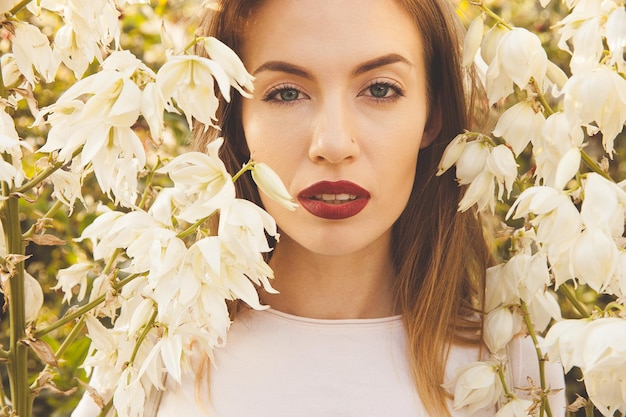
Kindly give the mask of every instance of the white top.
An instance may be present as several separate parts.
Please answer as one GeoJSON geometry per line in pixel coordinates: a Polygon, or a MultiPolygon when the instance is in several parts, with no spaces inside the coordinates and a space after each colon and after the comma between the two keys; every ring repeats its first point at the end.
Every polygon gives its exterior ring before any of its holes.
{"type": "MultiPolygon", "coordinates": [[[[379,417],[383,416],[406,417],[422,417],[427,415],[417,394],[411,375],[406,353],[406,339],[401,317],[351,320],[323,320],[298,317],[269,309],[264,311],[252,311],[242,314],[232,325],[226,346],[215,351],[214,363],[210,370],[210,389],[205,377],[199,386],[195,371],[186,372],[180,386],[169,380],[158,408],[157,417],[186,416],[234,417],[379,417]]],[[[528,386],[527,376],[539,381],[536,356],[533,345],[529,340],[518,339],[510,345],[511,366],[515,387],[528,386]]],[[[451,350],[446,370],[446,380],[450,380],[458,366],[479,360],[479,348],[454,346],[451,350]]],[[[562,369],[558,366],[549,365],[547,372],[549,384],[552,388],[564,386],[562,369]]],[[[72,417],[97,416],[97,408],[92,414],[88,409],[96,406],[87,399],[82,402],[72,417]]],[[[563,395],[550,402],[555,416],[563,416],[565,403],[563,395]]],[[[484,410],[473,415],[477,417],[493,416],[496,410],[484,410]]],[[[466,410],[452,410],[452,417],[468,417],[466,410]]]]}

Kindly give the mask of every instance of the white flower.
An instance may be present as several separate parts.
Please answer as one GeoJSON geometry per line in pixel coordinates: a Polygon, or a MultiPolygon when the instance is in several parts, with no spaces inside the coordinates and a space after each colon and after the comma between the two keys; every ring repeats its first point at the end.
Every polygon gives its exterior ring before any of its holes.
{"type": "Polygon", "coordinates": [[[163,168],[158,171],[167,173],[174,183],[174,187],[177,191],[174,197],[179,199],[176,203],[180,205],[179,218],[191,223],[211,215],[217,210],[226,206],[235,198],[235,191],[233,182],[218,154],[223,139],[219,138],[208,145],[207,153],[195,152],[188,152],[175,158],[163,168]]]}
{"type": "Polygon", "coordinates": [[[572,247],[571,262],[572,273],[578,278],[580,282],[588,285],[593,289],[598,292],[604,289],[609,283],[617,267],[618,255],[618,249],[611,237],[602,230],[598,228],[592,227],[583,231],[581,235],[575,242],[572,247]]]}
{"type": "Polygon", "coordinates": [[[505,348],[508,343],[512,340],[514,336],[520,332],[522,328],[522,317],[505,306],[491,311],[485,316],[483,339],[490,352],[496,353],[505,348]]]}
{"type": "Polygon", "coordinates": [[[549,116],[543,125],[540,136],[533,143],[533,155],[537,164],[535,173],[538,183],[554,187],[562,190],[579,168],[575,161],[580,160],[580,150],[584,137],[583,130],[578,126],[571,126],[564,112],[558,112],[549,116]]]}
{"type": "Polygon", "coordinates": [[[61,290],[64,294],[62,302],[67,302],[68,304],[73,296],[73,291],[74,287],[79,286],[77,301],[82,301],[86,293],[87,287],[87,282],[88,274],[93,271],[93,264],[86,262],[80,262],[74,264],[67,268],[59,270],[57,276],[57,285],[51,288],[54,290],[61,290]]]}
{"type": "Polygon", "coordinates": [[[474,62],[474,58],[480,47],[483,38],[484,26],[483,16],[480,15],[473,19],[468,29],[464,40],[463,49],[463,66],[468,67],[474,62]]]}
{"type": "Polygon", "coordinates": [[[158,141],[162,138],[164,127],[163,112],[164,114],[164,103],[159,91],[154,82],[146,84],[143,91],[141,106],[141,112],[149,127],[153,140],[158,141]]]}
{"type": "Polygon", "coordinates": [[[438,169],[436,175],[439,176],[446,172],[453,165],[454,165],[463,153],[468,138],[466,134],[463,133],[456,136],[447,146],[443,153],[441,161],[439,162],[438,169]]]}
{"type": "Polygon", "coordinates": [[[230,78],[230,84],[234,87],[245,97],[252,97],[249,93],[253,91],[253,78],[246,70],[238,55],[226,45],[217,39],[212,37],[206,37],[201,39],[203,45],[210,58],[223,68],[223,69],[230,78]]]}
{"type": "Polygon", "coordinates": [[[513,92],[513,84],[524,90],[532,78],[542,89],[547,69],[547,55],[538,37],[524,28],[514,28],[503,35],[499,41],[495,57],[489,65],[487,73],[487,91],[490,105],[505,97],[513,92]]]}
{"type": "Polygon", "coordinates": [[[59,64],[53,55],[48,38],[36,26],[23,22],[14,22],[15,30],[12,47],[12,51],[14,55],[17,66],[28,82],[33,85],[37,82],[33,68],[48,82],[53,81],[59,64]]]}
{"type": "Polygon", "coordinates": [[[559,321],[550,328],[545,338],[540,344],[541,349],[546,351],[549,359],[552,363],[561,362],[565,372],[569,372],[573,366],[580,366],[581,362],[580,355],[580,336],[585,327],[588,323],[587,319],[576,320],[571,319],[559,321]]]}
{"type": "Polygon", "coordinates": [[[621,132],[626,121],[626,80],[614,71],[603,65],[590,70],[574,74],[563,88],[565,113],[570,123],[574,125],[588,125],[594,121],[602,132],[602,142],[605,150],[611,157],[614,149],[613,142],[616,136],[621,132]]]}
{"type": "Polygon", "coordinates": [[[501,115],[492,133],[498,137],[502,137],[512,148],[516,157],[525,149],[529,142],[535,142],[540,135],[545,121],[543,114],[535,109],[532,101],[522,101],[512,106],[501,115]]]}
{"type": "Polygon", "coordinates": [[[171,56],[166,63],[159,69],[156,79],[156,84],[165,102],[165,107],[168,111],[177,112],[175,105],[185,114],[188,124],[192,127],[192,117],[207,126],[215,126],[216,116],[215,116],[219,103],[214,90],[215,81],[226,101],[230,99],[230,79],[222,67],[212,60],[192,55],[171,56]]]}
{"type": "Polygon", "coordinates": [[[495,203],[494,200],[495,186],[494,175],[488,171],[482,171],[472,182],[467,189],[458,206],[458,211],[465,211],[475,204],[477,204],[478,210],[483,210],[486,208],[493,212],[495,203]]]}
{"type": "Polygon", "coordinates": [[[550,291],[541,289],[540,288],[528,302],[528,310],[530,318],[537,332],[544,332],[548,325],[553,319],[558,321],[562,318],[560,306],[554,295],[550,291]]]}
{"type": "Polygon", "coordinates": [[[15,87],[19,84],[20,80],[21,73],[18,67],[13,53],[4,53],[0,58],[0,62],[2,73],[2,78],[4,85],[8,88],[15,87]]]}
{"type": "Polygon", "coordinates": [[[478,410],[493,407],[503,394],[503,388],[497,370],[497,365],[492,362],[473,362],[457,368],[454,380],[444,385],[449,392],[453,392],[454,397],[453,408],[457,410],[467,406],[467,414],[471,415],[478,410]]]}
{"type": "Polygon", "coordinates": [[[622,7],[616,7],[607,19],[605,27],[606,32],[605,33],[607,43],[611,52],[611,54],[607,63],[610,65],[617,65],[621,73],[624,72],[625,68],[624,56],[624,49],[626,46],[626,10],[622,7]]]}
{"type": "Polygon", "coordinates": [[[504,145],[498,145],[492,149],[492,150],[486,161],[486,168],[493,174],[498,186],[498,197],[501,201],[505,190],[507,191],[506,197],[508,198],[513,188],[514,182],[517,177],[517,164],[513,155],[510,149],[504,145]]]}
{"type": "Polygon", "coordinates": [[[498,410],[494,417],[527,417],[532,414],[530,414],[530,410],[533,405],[533,402],[529,400],[525,400],[515,397],[498,410]]]}
{"type": "Polygon", "coordinates": [[[22,167],[22,157],[23,159],[22,147],[30,149],[26,142],[20,140],[15,127],[14,122],[12,117],[6,113],[5,108],[0,108],[0,153],[6,153],[11,156],[11,164],[3,159],[5,158],[0,158],[0,181],[6,182],[10,184],[12,183],[18,186],[22,183],[25,178],[25,174],[22,167]]]}
{"type": "Polygon", "coordinates": [[[47,179],[52,183],[53,187],[52,196],[64,204],[69,207],[69,215],[72,215],[73,208],[77,199],[84,203],[85,203],[82,195],[82,182],[83,174],[81,171],[77,172],[69,170],[58,169],[47,179]]]}
{"type": "MultiPolygon", "coordinates": [[[[484,169],[485,164],[489,155],[491,147],[486,140],[480,138],[462,145],[459,143],[460,150],[456,149],[452,153],[461,152],[456,161],[456,175],[459,182],[461,185],[472,183],[484,169]]],[[[459,142],[463,142],[462,138],[459,142]]]]}
{"type": "Polygon", "coordinates": [[[290,211],[294,211],[298,205],[294,200],[285,187],[280,178],[267,164],[260,162],[255,162],[251,170],[253,180],[255,181],[261,192],[273,200],[277,202],[290,211]]]}
{"type": "Polygon", "coordinates": [[[527,216],[531,213],[536,216],[529,222],[537,227],[537,241],[547,253],[550,264],[555,277],[555,287],[560,286],[564,282],[573,278],[570,266],[569,254],[573,243],[579,238],[583,226],[579,211],[568,196],[552,187],[542,186],[536,186],[529,188],[522,192],[509,211],[506,217],[518,218],[527,216]]]}
{"type": "Polygon", "coordinates": [[[499,24],[497,24],[490,28],[484,36],[480,48],[481,56],[484,61],[487,65],[490,65],[496,56],[498,46],[502,38],[505,34],[509,32],[507,28],[499,24]]]}
{"type": "MultiPolygon", "coordinates": [[[[38,281],[31,275],[28,272],[24,271],[24,296],[25,304],[24,308],[25,312],[25,323],[31,323],[36,319],[43,305],[44,297],[43,291],[38,281]]],[[[14,279],[18,279],[15,276],[14,279]]]]}
{"type": "Polygon", "coordinates": [[[143,416],[146,395],[137,371],[131,364],[123,370],[113,396],[113,403],[117,412],[120,417],[139,417],[143,416]]]}
{"type": "Polygon", "coordinates": [[[582,343],[581,350],[581,363],[579,364],[584,376],[585,387],[590,399],[599,410],[606,416],[613,416],[616,410],[626,411],[626,381],[624,381],[624,375],[626,371],[626,319],[616,317],[610,317],[593,320],[587,324],[580,335],[579,339],[582,343]]]}
{"type": "Polygon", "coordinates": [[[600,60],[603,54],[604,49],[602,37],[602,31],[600,26],[600,22],[598,18],[593,18],[584,22],[577,27],[572,37],[573,53],[570,63],[570,68],[573,74],[585,72],[594,68],[600,60]]]}
{"type": "Polygon", "coordinates": [[[584,184],[584,198],[581,208],[581,218],[586,227],[591,228],[596,228],[615,238],[621,237],[624,231],[624,220],[626,200],[626,192],[614,183],[608,180],[596,173],[589,173],[584,184]]]}

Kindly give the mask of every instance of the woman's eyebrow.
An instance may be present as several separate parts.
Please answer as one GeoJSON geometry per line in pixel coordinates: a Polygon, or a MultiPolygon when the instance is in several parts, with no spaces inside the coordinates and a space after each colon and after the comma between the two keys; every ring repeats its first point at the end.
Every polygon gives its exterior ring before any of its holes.
{"type": "Polygon", "coordinates": [[[414,65],[406,58],[399,54],[395,53],[384,55],[367,61],[357,66],[354,70],[352,74],[355,76],[362,74],[374,69],[384,66],[397,63],[403,63],[411,67],[414,65]]]}
{"type": "MultiPolygon", "coordinates": [[[[352,72],[353,77],[359,75],[380,67],[397,63],[404,63],[410,67],[414,66],[408,59],[397,53],[393,53],[374,58],[358,65],[352,72]]],[[[255,76],[259,73],[265,71],[271,71],[282,72],[295,75],[307,79],[313,79],[313,77],[305,68],[283,61],[267,61],[258,67],[252,74],[255,76]]]]}
{"type": "Polygon", "coordinates": [[[251,74],[255,76],[260,72],[265,71],[270,71],[283,72],[291,74],[302,77],[307,79],[311,79],[314,77],[303,68],[299,66],[282,61],[267,61],[258,67],[258,68],[251,74]]]}

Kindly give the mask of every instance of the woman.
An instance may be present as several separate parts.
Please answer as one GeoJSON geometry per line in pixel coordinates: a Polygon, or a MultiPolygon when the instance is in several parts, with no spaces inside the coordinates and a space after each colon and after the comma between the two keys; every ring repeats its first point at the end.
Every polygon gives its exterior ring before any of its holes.
{"type": "MultiPolygon", "coordinates": [[[[262,205],[276,220],[282,234],[269,260],[278,294],[260,293],[260,298],[272,309],[260,312],[233,306],[233,323],[226,347],[216,351],[210,366],[190,371],[179,388],[170,383],[159,404],[157,416],[187,415],[228,416],[466,416],[466,410],[451,410],[449,395],[442,386],[462,364],[479,360],[484,353],[480,340],[481,318],[480,312],[485,270],[491,261],[475,211],[457,212],[460,191],[452,171],[436,178],[436,168],[448,141],[474,121],[467,109],[477,109],[465,86],[459,58],[460,41],[453,10],[446,0],[222,0],[204,16],[202,36],[214,36],[233,48],[256,79],[254,97],[223,103],[218,116],[223,130],[200,135],[195,144],[199,150],[218,135],[226,137],[222,158],[233,173],[250,159],[269,164],[279,175],[301,207],[292,213],[258,192],[251,182],[237,182],[239,194],[262,205]]],[[[533,346],[517,341],[512,348],[517,361],[535,360],[533,346]]],[[[517,386],[527,385],[525,373],[513,368],[517,386]]],[[[496,410],[483,410],[483,416],[492,416],[496,410]]]]}

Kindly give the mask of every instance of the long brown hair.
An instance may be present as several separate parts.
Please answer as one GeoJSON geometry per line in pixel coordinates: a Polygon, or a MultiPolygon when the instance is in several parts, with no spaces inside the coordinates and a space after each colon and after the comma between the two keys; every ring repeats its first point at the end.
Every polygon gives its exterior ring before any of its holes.
{"type": "MultiPolygon", "coordinates": [[[[441,132],[431,145],[421,150],[412,192],[406,208],[394,225],[392,240],[396,278],[396,299],[404,320],[408,342],[408,348],[417,390],[429,414],[450,416],[447,404],[448,396],[442,386],[449,347],[454,343],[480,344],[481,310],[485,271],[491,260],[476,211],[457,212],[461,192],[452,169],[438,178],[435,174],[442,154],[449,141],[463,130],[471,127],[479,100],[474,98],[471,79],[461,67],[460,56],[461,30],[449,0],[395,0],[413,17],[423,42],[430,104],[430,108],[440,110],[443,122],[441,132]]],[[[259,0],[222,0],[214,2],[214,10],[207,10],[202,19],[199,36],[215,36],[240,55],[246,25],[263,2],[259,0]]],[[[222,101],[218,114],[222,131],[196,129],[195,147],[204,150],[207,143],[220,135],[226,138],[221,155],[230,171],[235,173],[249,158],[241,120],[241,97],[235,94],[230,104],[222,101]]],[[[236,183],[240,196],[261,204],[255,185],[247,179],[236,183]]]]}

